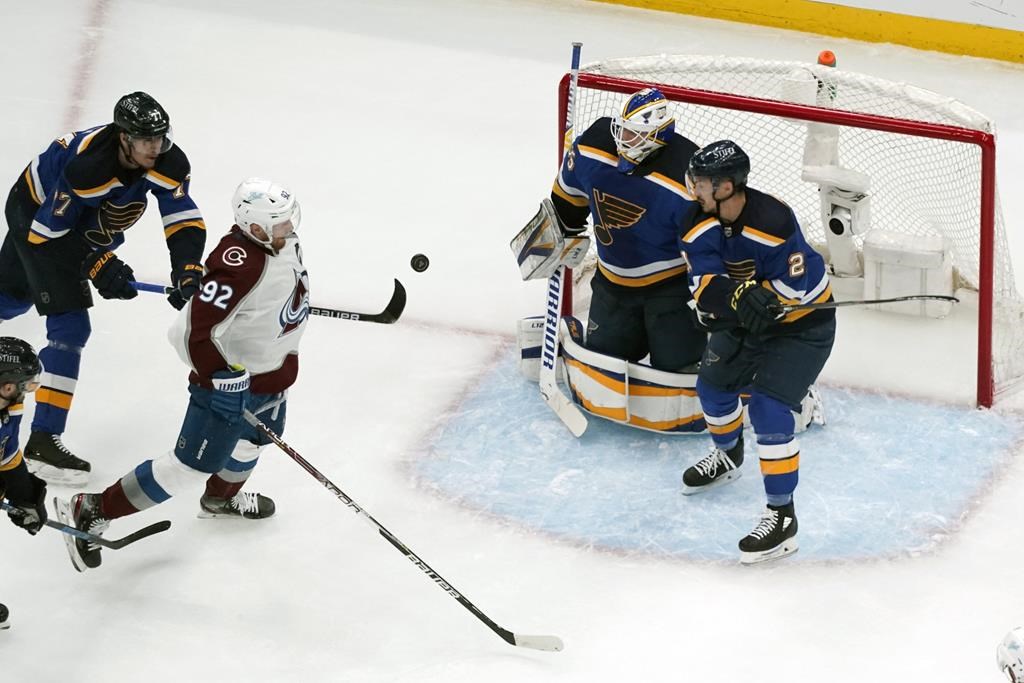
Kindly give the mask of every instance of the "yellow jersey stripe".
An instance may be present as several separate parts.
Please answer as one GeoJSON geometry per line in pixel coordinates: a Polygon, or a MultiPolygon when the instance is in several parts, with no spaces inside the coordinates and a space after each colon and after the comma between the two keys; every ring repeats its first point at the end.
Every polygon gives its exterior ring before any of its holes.
{"type": "Polygon", "coordinates": [[[618,163],[618,156],[597,148],[583,145],[579,145],[580,152],[585,156],[601,159],[613,162],[616,166],[618,163]]]}
{"type": "Polygon", "coordinates": [[[769,246],[778,246],[786,242],[783,239],[756,229],[750,226],[744,226],[741,234],[756,241],[769,246]]]}
{"type": "Polygon", "coordinates": [[[204,221],[200,220],[198,221],[186,221],[169,226],[164,230],[165,238],[169,238],[176,233],[181,230],[188,227],[195,227],[201,230],[206,230],[204,221]]]}
{"type": "Polygon", "coordinates": [[[82,190],[74,189],[72,190],[79,196],[85,198],[89,198],[101,196],[104,194],[117,187],[121,187],[122,183],[116,178],[113,178],[102,185],[92,188],[82,190]]]}
{"type": "Polygon", "coordinates": [[[779,475],[792,473],[798,471],[799,467],[799,452],[788,458],[779,460],[760,460],[760,467],[762,475],[779,475]]]}
{"type": "Polygon", "coordinates": [[[712,227],[718,224],[717,218],[713,217],[710,217],[699,223],[695,226],[683,236],[683,241],[688,242],[692,242],[696,240],[696,238],[712,227]]]}
{"type": "Polygon", "coordinates": [[[41,403],[51,405],[64,410],[69,410],[71,406],[73,395],[58,390],[47,388],[39,388],[36,393],[36,404],[41,403]]]}
{"type": "Polygon", "coordinates": [[[599,262],[597,266],[607,279],[614,283],[625,286],[632,287],[643,287],[685,273],[687,269],[685,265],[679,266],[644,277],[629,278],[618,275],[612,272],[599,262]]]}
{"type": "Polygon", "coordinates": [[[23,457],[20,448],[13,457],[8,461],[0,465],[0,471],[7,471],[15,469],[19,465],[21,464],[23,457]]]}
{"type": "Polygon", "coordinates": [[[562,199],[577,207],[585,207],[589,205],[588,199],[585,197],[577,197],[570,195],[564,191],[557,180],[553,184],[552,191],[562,199]]]}

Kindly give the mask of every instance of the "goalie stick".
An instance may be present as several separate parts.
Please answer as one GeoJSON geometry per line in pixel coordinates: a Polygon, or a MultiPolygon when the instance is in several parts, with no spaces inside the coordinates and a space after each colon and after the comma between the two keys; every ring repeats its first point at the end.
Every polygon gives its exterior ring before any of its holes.
{"type": "MultiPolygon", "coordinates": [[[[171,522],[166,520],[158,522],[142,528],[120,539],[108,539],[79,530],[74,527],[48,519],[44,524],[48,527],[59,531],[65,534],[114,550],[120,549],[137,541],[164,531],[170,528],[171,522]]],[[[5,502],[0,502],[0,509],[10,512],[18,509],[5,502]]],[[[58,511],[60,517],[61,506],[66,504],[55,497],[54,504],[58,511]]]]}
{"type": "MultiPolygon", "coordinates": [[[[581,437],[588,425],[587,419],[580,409],[557,388],[556,372],[559,353],[559,343],[558,330],[567,275],[567,271],[565,265],[560,265],[548,281],[545,322],[539,379],[540,394],[545,402],[576,437],[581,437]]],[[[575,41],[572,46],[571,77],[564,130],[567,135],[571,131],[573,126],[573,108],[580,61],[581,43],[575,41]]]]}
{"type": "Polygon", "coordinates": [[[899,297],[869,300],[836,301],[819,303],[793,304],[782,304],[778,306],[779,317],[793,311],[837,308],[849,306],[870,305],[921,300],[926,301],[943,301],[955,303],[959,303],[959,299],[955,296],[941,295],[911,295],[899,297]]]}
{"type": "Polygon", "coordinates": [[[561,651],[564,647],[562,640],[556,636],[548,635],[526,635],[514,633],[498,625],[428,565],[424,561],[318,470],[247,409],[244,413],[245,420],[264,435],[346,505],[373,527],[379,534],[436,583],[441,588],[510,645],[545,651],[561,651]]]}
{"type": "MultiPolygon", "coordinates": [[[[397,321],[404,310],[407,299],[406,290],[397,278],[394,281],[394,290],[390,300],[381,313],[366,313],[314,306],[310,306],[310,314],[348,320],[391,324],[397,321]]],[[[133,286],[140,291],[168,294],[174,289],[165,285],[143,282],[134,282],[133,286]]]]}

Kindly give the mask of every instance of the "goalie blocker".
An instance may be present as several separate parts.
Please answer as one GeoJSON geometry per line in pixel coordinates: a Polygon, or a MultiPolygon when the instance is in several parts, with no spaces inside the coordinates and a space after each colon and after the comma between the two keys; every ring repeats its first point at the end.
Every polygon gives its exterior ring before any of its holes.
{"type": "Polygon", "coordinates": [[[520,268],[523,280],[545,279],[551,276],[560,265],[569,268],[576,268],[581,264],[590,248],[590,238],[585,236],[566,235],[566,230],[557,215],[550,199],[546,198],[541,203],[538,212],[512,240],[510,246],[520,268]]]}
{"type": "MultiPolygon", "coordinates": [[[[561,354],[558,363],[558,376],[569,388],[574,402],[590,414],[628,426],[666,434],[685,434],[704,433],[706,425],[696,391],[697,374],[668,372],[595,352],[584,347],[583,326],[578,319],[567,317],[560,322],[561,354]]],[[[519,369],[526,378],[536,382],[539,377],[541,347],[543,342],[544,318],[537,316],[519,320],[517,339],[520,352],[519,369]]],[[[820,395],[813,386],[802,402],[800,413],[794,412],[796,433],[804,431],[813,423],[825,424],[820,395]]],[[[744,422],[749,425],[745,409],[744,422]]]]}

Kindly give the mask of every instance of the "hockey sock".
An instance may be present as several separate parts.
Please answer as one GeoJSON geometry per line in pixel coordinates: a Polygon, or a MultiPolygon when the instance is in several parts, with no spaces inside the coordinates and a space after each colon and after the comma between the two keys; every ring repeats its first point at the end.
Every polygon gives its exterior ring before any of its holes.
{"type": "Polygon", "coordinates": [[[213,475],[207,480],[205,495],[222,499],[230,499],[239,492],[257,464],[260,453],[262,447],[246,440],[240,440],[233,451],[229,461],[221,471],[213,475]]]}
{"type": "Polygon", "coordinates": [[[782,504],[788,503],[798,483],[799,465],[799,443],[794,434],[794,416],[789,406],[774,398],[755,392],[751,397],[748,409],[752,426],[757,436],[758,452],[765,490],[771,504],[775,505],[772,499],[783,500],[782,504]]]}
{"type": "Polygon", "coordinates": [[[132,514],[147,509],[165,501],[196,484],[208,475],[192,468],[180,461],[172,450],[155,459],[145,461],[105,490],[102,495],[101,511],[106,518],[112,519],[132,514]]]}
{"type": "Polygon", "coordinates": [[[91,328],[87,311],[82,310],[48,316],[46,321],[48,345],[40,351],[39,358],[44,371],[40,376],[40,387],[34,396],[37,404],[31,430],[57,434],[64,432],[78,378],[82,352],[91,332],[91,328]]]}
{"type": "Polygon", "coordinates": [[[743,407],[737,392],[728,392],[718,388],[698,378],[696,385],[697,392],[704,415],[705,421],[714,443],[717,447],[726,450],[735,446],[742,432],[743,426],[743,407]]]}

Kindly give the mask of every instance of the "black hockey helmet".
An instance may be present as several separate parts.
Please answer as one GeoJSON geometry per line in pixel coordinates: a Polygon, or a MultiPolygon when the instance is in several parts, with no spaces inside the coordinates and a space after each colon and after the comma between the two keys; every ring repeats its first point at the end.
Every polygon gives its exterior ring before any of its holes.
{"type": "Polygon", "coordinates": [[[145,92],[137,91],[121,97],[116,104],[114,110],[114,124],[130,136],[144,138],[164,136],[166,149],[160,151],[165,151],[171,147],[171,128],[168,114],[156,100],[145,92]]]}
{"type": "Polygon", "coordinates": [[[699,177],[708,177],[715,181],[722,179],[730,179],[736,189],[745,187],[750,170],[750,160],[746,153],[734,142],[730,140],[720,140],[706,145],[693,154],[689,164],[688,173],[692,178],[699,177]]]}
{"type": "Polygon", "coordinates": [[[19,393],[24,392],[27,384],[37,381],[42,368],[38,357],[33,347],[17,337],[0,337],[0,384],[13,383],[18,385],[19,393]]]}

